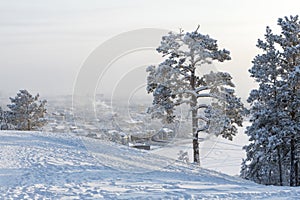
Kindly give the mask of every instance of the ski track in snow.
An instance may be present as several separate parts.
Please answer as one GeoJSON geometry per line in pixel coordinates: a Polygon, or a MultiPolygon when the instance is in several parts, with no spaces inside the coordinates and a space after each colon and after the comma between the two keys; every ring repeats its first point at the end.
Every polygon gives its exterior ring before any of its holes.
{"type": "Polygon", "coordinates": [[[0,199],[300,199],[300,189],[287,187],[263,186],[252,183],[245,180],[194,166],[188,165],[142,151],[106,142],[90,139],[90,146],[86,149],[80,138],[67,134],[32,132],[0,131],[0,199]]]}

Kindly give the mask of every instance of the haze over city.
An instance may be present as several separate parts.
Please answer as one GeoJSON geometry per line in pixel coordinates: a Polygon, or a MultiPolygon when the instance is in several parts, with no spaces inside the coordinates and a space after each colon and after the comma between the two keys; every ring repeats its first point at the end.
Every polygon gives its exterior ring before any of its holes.
{"type": "Polygon", "coordinates": [[[72,94],[74,83],[82,65],[92,51],[105,41],[121,33],[142,28],[159,28],[177,31],[181,28],[187,31],[194,31],[199,23],[201,33],[208,34],[217,40],[220,48],[230,49],[232,60],[216,65],[218,69],[230,72],[234,79],[238,95],[245,101],[250,91],[255,85],[249,76],[248,70],[251,66],[251,62],[255,55],[259,52],[255,46],[258,38],[262,38],[268,24],[273,30],[277,31],[276,23],[278,18],[297,13],[300,4],[297,0],[277,1],[260,1],[256,0],[250,1],[240,1],[234,0],[220,1],[216,0],[206,1],[200,0],[190,1],[140,1],[136,0],[112,1],[88,1],[70,0],[42,1],[30,0],[21,2],[16,0],[8,1],[1,0],[0,13],[0,34],[0,63],[2,76],[0,82],[2,86],[0,91],[4,96],[13,95],[20,89],[26,88],[33,93],[39,92],[43,95],[51,95],[72,94]]]}

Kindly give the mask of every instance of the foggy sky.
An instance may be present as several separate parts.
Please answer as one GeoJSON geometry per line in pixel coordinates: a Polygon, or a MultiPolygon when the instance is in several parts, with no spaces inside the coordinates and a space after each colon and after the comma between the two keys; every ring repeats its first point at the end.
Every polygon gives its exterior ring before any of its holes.
{"type": "Polygon", "coordinates": [[[13,95],[20,89],[27,89],[33,93],[38,92],[42,95],[49,95],[72,94],[74,82],[82,64],[92,51],[103,42],[120,33],[141,28],[161,28],[176,31],[182,28],[187,31],[195,30],[198,24],[202,25],[199,32],[209,35],[217,40],[220,47],[231,51],[232,61],[227,62],[218,67],[231,73],[237,86],[237,93],[245,99],[249,93],[250,89],[254,87],[253,81],[249,77],[248,70],[251,66],[251,61],[258,52],[255,46],[258,38],[262,38],[268,24],[277,34],[276,20],[280,17],[298,14],[300,5],[299,0],[288,0],[284,1],[268,0],[264,1],[256,0],[247,1],[231,0],[189,0],[185,1],[179,0],[149,0],[145,1],[137,0],[91,0],[87,1],[81,0],[48,0],[44,1],[32,0],[21,1],[13,0],[0,0],[0,67],[1,71],[0,86],[0,96],[13,95]]]}

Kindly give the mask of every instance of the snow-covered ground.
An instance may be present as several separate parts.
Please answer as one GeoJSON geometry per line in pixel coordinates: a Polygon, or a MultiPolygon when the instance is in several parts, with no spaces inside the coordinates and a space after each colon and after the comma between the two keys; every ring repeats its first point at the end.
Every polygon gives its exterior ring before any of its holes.
{"type": "MultiPolygon", "coordinates": [[[[135,149],[98,140],[90,139],[87,149],[82,140],[69,134],[57,133],[33,132],[0,131],[0,199],[300,199],[300,188],[265,186],[255,184],[242,179],[199,167],[185,164],[157,154],[135,149]]],[[[203,166],[212,168],[216,160],[211,156],[210,162],[203,160],[203,166]]],[[[216,143],[215,149],[221,148],[221,143],[216,143]]],[[[220,161],[225,163],[226,157],[221,156],[220,161]]]]}

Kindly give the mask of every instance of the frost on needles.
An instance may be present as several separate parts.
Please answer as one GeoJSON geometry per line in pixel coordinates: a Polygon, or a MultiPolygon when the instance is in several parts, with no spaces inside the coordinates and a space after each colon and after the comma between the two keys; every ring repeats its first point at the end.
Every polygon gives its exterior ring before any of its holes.
{"type": "Polygon", "coordinates": [[[230,53],[227,49],[219,50],[216,39],[212,39],[209,35],[204,35],[198,32],[199,26],[194,32],[185,32],[181,30],[178,34],[171,32],[167,35],[163,37],[160,46],[156,49],[166,59],[157,66],[149,66],[147,69],[148,74],[147,81],[147,91],[153,95],[153,105],[148,110],[152,117],[161,119],[163,123],[172,123],[176,119],[175,108],[183,104],[189,105],[192,118],[193,148],[194,154],[194,162],[200,164],[198,133],[203,131],[232,140],[233,136],[238,132],[236,126],[242,126],[242,119],[243,105],[238,97],[234,94],[234,86],[231,75],[225,72],[212,72],[202,75],[196,71],[204,65],[210,64],[214,61],[222,62],[230,59],[230,53]],[[210,99],[209,103],[204,99],[210,99]]]}
{"type": "Polygon", "coordinates": [[[246,158],[242,164],[241,176],[247,179],[263,184],[299,186],[299,182],[300,140],[300,51],[300,23],[297,15],[278,19],[278,24],[281,29],[281,34],[274,34],[271,29],[267,26],[264,40],[258,40],[257,47],[263,52],[254,58],[252,67],[249,71],[251,75],[260,86],[256,89],[252,90],[248,99],[251,106],[251,126],[247,127],[246,133],[250,139],[250,144],[244,147],[247,154],[246,158]]]}
{"type": "Polygon", "coordinates": [[[47,121],[45,117],[46,111],[46,100],[39,100],[39,93],[35,96],[31,95],[27,90],[20,90],[16,97],[12,98],[10,98],[11,102],[11,104],[7,105],[10,110],[6,112],[6,119],[5,119],[8,123],[12,125],[11,129],[22,130],[37,130],[45,125],[47,121]]]}

